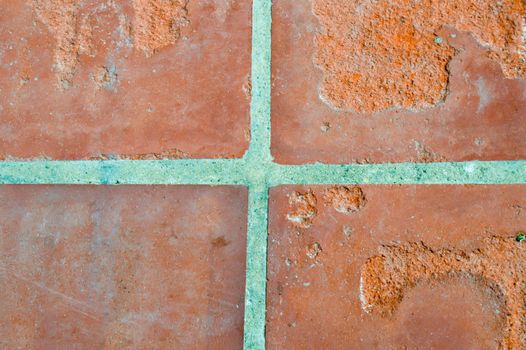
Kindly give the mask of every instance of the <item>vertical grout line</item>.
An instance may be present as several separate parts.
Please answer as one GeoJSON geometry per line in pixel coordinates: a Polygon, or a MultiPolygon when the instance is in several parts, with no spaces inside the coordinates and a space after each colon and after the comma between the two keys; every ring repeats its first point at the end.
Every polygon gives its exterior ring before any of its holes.
{"type": "Polygon", "coordinates": [[[252,25],[252,49],[251,62],[252,60],[251,83],[252,83],[250,116],[251,142],[246,156],[251,160],[261,162],[270,162],[272,159],[270,153],[270,147],[271,121],[270,117],[271,97],[271,44],[272,4],[272,0],[253,0],[252,25]]]}
{"type": "Polygon", "coordinates": [[[267,258],[268,218],[268,187],[265,185],[261,186],[253,186],[249,187],[247,248],[246,267],[246,281],[244,331],[244,350],[259,350],[265,349],[266,300],[266,280],[267,258]]]}
{"type": "Polygon", "coordinates": [[[246,160],[249,182],[248,218],[246,268],[245,281],[246,285],[244,325],[244,350],[265,350],[266,298],[267,242],[268,236],[268,193],[267,176],[266,172],[272,161],[270,148],[271,140],[271,118],[270,114],[271,100],[271,44],[272,0],[253,0],[252,25],[252,69],[251,73],[252,89],[250,116],[251,139],[249,149],[244,158],[246,160]]]}

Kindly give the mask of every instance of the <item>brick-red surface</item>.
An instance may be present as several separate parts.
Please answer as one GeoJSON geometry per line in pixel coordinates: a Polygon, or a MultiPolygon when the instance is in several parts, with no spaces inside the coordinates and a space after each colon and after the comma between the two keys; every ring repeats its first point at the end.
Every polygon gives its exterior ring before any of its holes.
{"type": "Polygon", "coordinates": [[[202,158],[241,157],[248,146],[249,118],[251,30],[251,1],[155,1],[149,8],[146,1],[111,1],[101,0],[77,3],[69,0],[51,1],[16,1],[4,2],[0,17],[0,158],[50,158],[54,159],[125,158],[202,158]],[[177,3],[187,3],[184,12],[177,3]]]}
{"type": "MultiPolygon", "coordinates": [[[[477,252],[490,238],[501,237],[509,248],[489,257],[484,271],[491,271],[505,255],[507,262],[522,265],[513,249],[525,250],[524,242],[515,242],[516,232],[526,229],[526,186],[481,186],[463,185],[441,186],[407,185],[402,186],[366,185],[361,187],[366,202],[356,212],[340,213],[324,199],[327,187],[319,186],[285,186],[272,189],[270,195],[269,251],[268,259],[267,344],[269,349],[480,349],[495,349],[504,336],[503,315],[517,315],[515,308],[506,309],[500,302],[505,298],[523,297],[524,289],[509,294],[503,289],[504,298],[490,282],[467,273],[424,278],[413,287],[403,288],[403,297],[391,315],[365,312],[361,300],[361,272],[369,258],[383,255],[382,246],[421,242],[435,252],[443,248],[461,252],[459,260],[473,252],[476,261],[477,252]],[[296,193],[305,194],[311,189],[310,208],[311,227],[299,227],[295,219],[299,213],[296,193]]],[[[495,273],[504,276],[514,276],[512,268],[503,268],[495,273]]],[[[395,266],[402,261],[395,260],[390,263],[395,266]]],[[[412,260],[416,267],[420,261],[412,260]]],[[[362,285],[366,289],[376,286],[362,285]]],[[[516,280],[510,284],[523,283],[516,280]]]]}
{"type": "MultiPolygon", "coordinates": [[[[413,111],[393,108],[373,113],[364,113],[337,111],[322,101],[320,91],[323,78],[322,70],[315,66],[316,48],[315,35],[323,29],[313,13],[311,1],[277,0],[273,2],[272,67],[272,152],[276,160],[281,163],[293,164],[318,161],[328,163],[368,162],[374,163],[416,161],[421,162],[440,161],[493,160],[526,159],[526,124],[523,119],[526,112],[526,80],[505,78],[500,65],[487,57],[487,53],[470,35],[445,27],[435,34],[455,49],[455,54],[448,66],[449,84],[445,100],[435,107],[413,111]]],[[[367,45],[385,44],[381,39],[374,37],[367,45]]],[[[344,30],[351,32],[353,21],[350,17],[344,30]]],[[[339,13],[333,18],[342,18],[350,14],[339,13]]],[[[481,11],[479,18],[485,18],[481,11]]],[[[371,19],[382,21],[381,17],[371,19]]]]}
{"type": "Polygon", "coordinates": [[[107,188],[91,186],[5,186],[0,189],[0,283],[2,291],[0,301],[0,349],[242,349],[247,197],[247,190],[241,187],[143,186],[134,187],[128,186],[107,188]]]}

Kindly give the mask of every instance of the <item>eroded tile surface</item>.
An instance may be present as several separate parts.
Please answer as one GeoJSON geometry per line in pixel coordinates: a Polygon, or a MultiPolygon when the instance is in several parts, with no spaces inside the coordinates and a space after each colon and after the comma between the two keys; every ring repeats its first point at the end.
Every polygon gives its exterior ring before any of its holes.
{"type": "Polygon", "coordinates": [[[0,282],[2,293],[0,300],[0,348],[5,349],[232,349],[242,349],[247,195],[246,189],[240,187],[140,186],[136,187],[4,186],[0,188],[0,282]]]}
{"type": "Polygon", "coordinates": [[[526,156],[525,126],[526,98],[525,64],[526,50],[524,33],[526,9],[522,1],[508,0],[502,2],[462,0],[416,2],[313,0],[309,1],[275,0],[273,10],[273,91],[272,98],[273,154],[280,163],[326,162],[330,163],[415,161],[419,162],[512,159],[520,159],[526,156]]]}
{"type": "Polygon", "coordinates": [[[249,127],[251,1],[137,0],[130,1],[112,0],[82,1],[60,0],[3,1],[0,20],[0,158],[25,158],[83,159],[90,158],[130,158],[134,159],[226,157],[240,157],[247,147],[249,127]]]}
{"type": "Polygon", "coordinates": [[[526,186],[475,186],[471,185],[437,186],[412,185],[402,186],[351,186],[285,186],[272,189],[271,193],[269,230],[267,344],[270,349],[295,348],[316,349],[327,348],[380,349],[514,349],[524,348],[526,338],[524,260],[526,256],[526,242],[517,242],[515,235],[526,228],[526,186]],[[302,222],[287,214],[297,213],[302,204],[291,200],[307,193],[313,204],[302,222]]]}

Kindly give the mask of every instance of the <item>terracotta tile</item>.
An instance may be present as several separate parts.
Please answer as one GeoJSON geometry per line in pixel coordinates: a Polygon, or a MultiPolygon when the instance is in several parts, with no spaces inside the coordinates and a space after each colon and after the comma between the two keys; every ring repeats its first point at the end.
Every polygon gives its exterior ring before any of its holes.
{"type": "Polygon", "coordinates": [[[0,284],[3,288],[0,303],[0,348],[5,349],[225,349],[242,349],[247,190],[241,187],[143,186],[104,187],[84,186],[2,186],[0,190],[0,211],[2,219],[0,226],[0,284]]]}
{"type": "Polygon", "coordinates": [[[270,208],[267,305],[267,344],[269,349],[494,349],[517,349],[525,347],[524,305],[524,260],[526,256],[526,242],[516,242],[517,232],[526,230],[526,186],[501,185],[497,186],[437,186],[411,185],[397,186],[367,185],[358,187],[286,186],[271,189],[270,208]],[[309,219],[311,224],[308,228],[289,214],[298,212],[303,204],[294,200],[304,193],[310,193],[309,219]]]}
{"type": "Polygon", "coordinates": [[[396,2],[363,0],[351,2],[331,0],[296,1],[292,0],[275,0],[273,4],[273,33],[272,152],[277,161],[283,163],[323,162],[328,163],[373,162],[499,160],[525,159],[526,155],[526,124],[522,121],[526,110],[526,65],[524,61],[524,35],[521,31],[526,10],[518,0],[506,0],[500,8],[495,1],[450,0],[425,2],[428,5],[411,6],[409,1],[396,2]]]}
{"type": "Polygon", "coordinates": [[[242,156],[248,145],[249,123],[249,88],[251,25],[251,1],[139,0],[101,0],[82,2],[67,0],[41,0],[29,1],[16,0],[4,5],[0,17],[0,158],[37,158],[74,159],[119,157],[132,159],[234,157],[242,156]]]}

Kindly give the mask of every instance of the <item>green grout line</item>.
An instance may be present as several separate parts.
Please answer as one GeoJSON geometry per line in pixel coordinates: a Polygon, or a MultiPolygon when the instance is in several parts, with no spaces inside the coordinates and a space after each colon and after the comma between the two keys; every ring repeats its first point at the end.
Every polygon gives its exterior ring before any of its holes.
{"type": "Polygon", "coordinates": [[[171,184],[246,185],[245,174],[245,161],[241,159],[223,159],[211,160],[205,159],[199,160],[194,160],[130,161],[126,160],[104,161],[43,161],[21,162],[0,162],[0,184],[7,184],[139,184],[171,184]]]}
{"type": "Polygon", "coordinates": [[[253,0],[252,33],[252,70],[251,77],[252,81],[251,116],[251,140],[249,149],[246,155],[247,160],[254,160],[260,162],[272,162],[270,150],[271,138],[271,120],[270,116],[271,96],[271,50],[272,0],[253,0]]]}
{"type": "Polygon", "coordinates": [[[249,190],[249,200],[246,270],[245,314],[244,321],[244,349],[265,349],[266,300],[266,284],[268,219],[268,186],[251,186],[249,190]]]}
{"type": "Polygon", "coordinates": [[[244,350],[265,350],[266,300],[267,239],[268,235],[268,171],[272,169],[271,142],[271,37],[272,11],[272,0],[253,0],[252,25],[252,69],[251,73],[252,85],[251,112],[251,140],[249,149],[244,158],[246,162],[246,174],[249,182],[248,228],[247,237],[246,274],[244,329],[244,350]]]}
{"type": "Polygon", "coordinates": [[[472,162],[418,163],[373,164],[335,165],[319,164],[301,165],[295,166],[274,164],[274,170],[270,176],[269,182],[272,187],[285,184],[348,184],[352,183],[361,184],[522,184],[526,183],[526,161],[493,161],[489,162],[473,161],[472,162]]]}
{"type": "Polygon", "coordinates": [[[273,163],[253,161],[244,159],[136,161],[63,161],[11,162],[0,162],[0,184],[160,184],[231,185],[260,186],[267,183],[271,187],[289,184],[348,184],[352,183],[371,184],[526,184],[526,161],[498,161],[484,162],[480,161],[451,163],[416,163],[336,165],[320,164],[298,165],[281,165],[273,163]]]}
{"type": "Polygon", "coordinates": [[[253,0],[252,37],[252,63],[251,140],[249,149],[242,159],[206,159],[139,161],[60,161],[0,162],[0,184],[168,184],[191,185],[243,185],[249,187],[246,271],[245,318],[244,329],[244,348],[251,350],[265,349],[267,247],[268,231],[268,192],[270,187],[288,184],[347,184],[351,183],[366,184],[526,184],[526,161],[513,161],[440,163],[354,164],[324,164],[284,165],[273,163],[270,149],[271,143],[271,44],[272,0],[253,0]]]}

